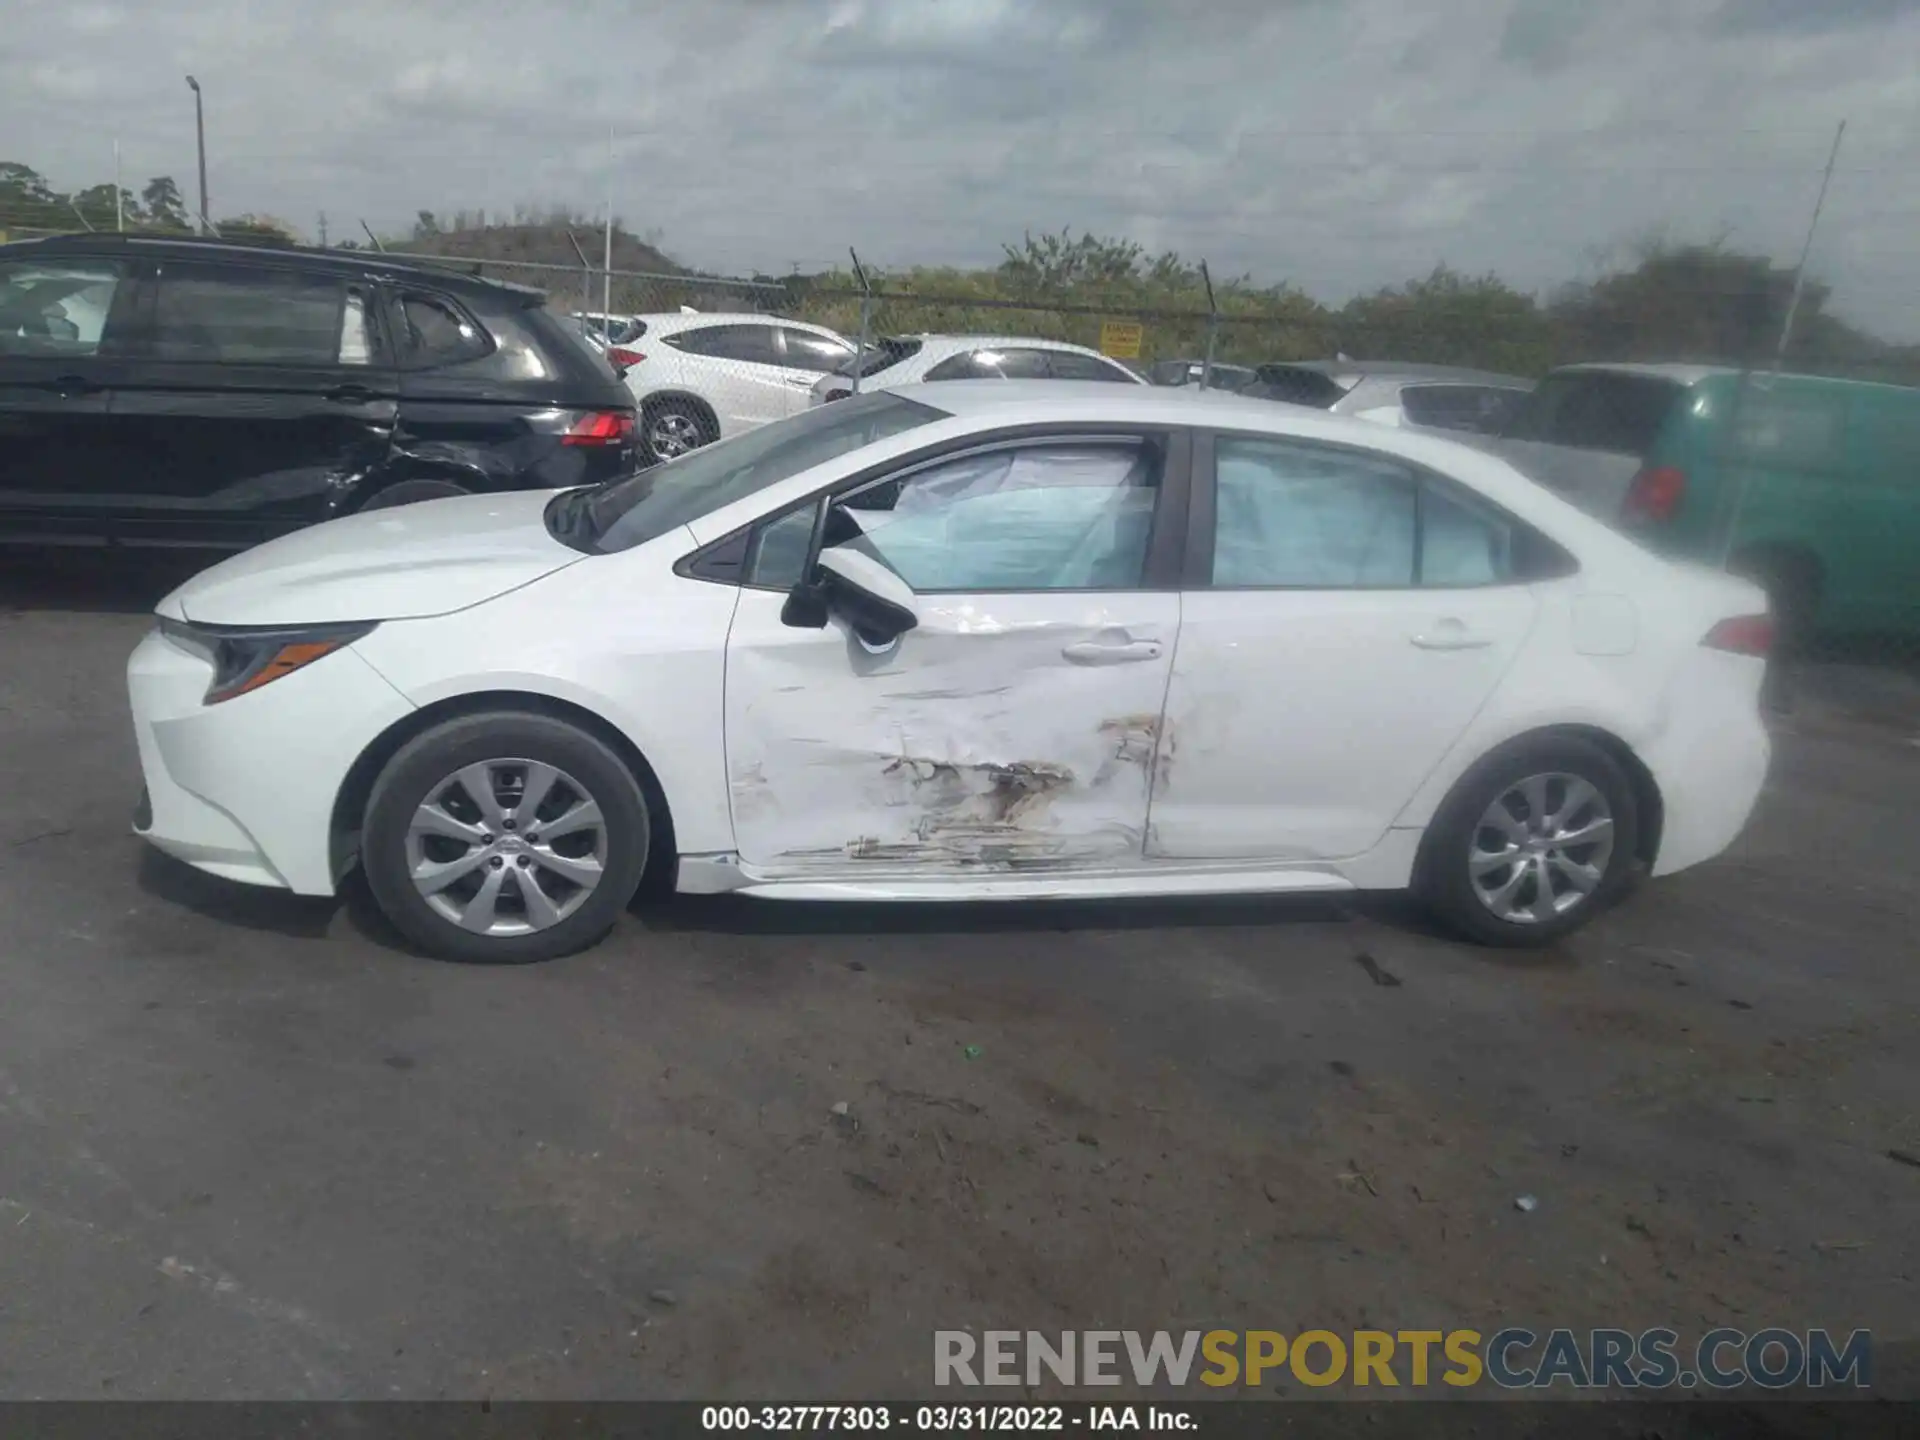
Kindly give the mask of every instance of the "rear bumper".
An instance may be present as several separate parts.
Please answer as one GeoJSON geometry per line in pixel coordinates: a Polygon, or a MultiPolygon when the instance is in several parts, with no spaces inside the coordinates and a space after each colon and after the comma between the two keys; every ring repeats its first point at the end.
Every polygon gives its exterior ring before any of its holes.
{"type": "Polygon", "coordinates": [[[334,801],[352,763],[378,734],[414,708],[349,648],[251,693],[212,707],[202,703],[210,672],[206,662],[155,631],[137,647],[128,663],[129,697],[145,786],[133,828],[156,847],[208,873],[232,880],[310,895],[331,895],[335,888],[330,845],[334,801]]]}
{"type": "Polygon", "coordinates": [[[1659,787],[1665,805],[1664,828],[1652,871],[1656,876],[1674,873],[1723,853],[1736,841],[1748,822],[1762,790],[1771,760],[1771,744],[1760,713],[1759,694],[1763,665],[1749,658],[1703,652],[1695,663],[1705,668],[1701,685],[1689,685],[1684,705],[1676,707],[1675,721],[1641,752],[1659,787]]]}

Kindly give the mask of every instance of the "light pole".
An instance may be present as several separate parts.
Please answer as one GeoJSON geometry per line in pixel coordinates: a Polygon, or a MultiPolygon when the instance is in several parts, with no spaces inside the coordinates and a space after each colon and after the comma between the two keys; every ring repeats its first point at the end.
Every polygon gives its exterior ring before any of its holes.
{"type": "Polygon", "coordinates": [[[201,88],[194,76],[188,75],[185,81],[194,94],[195,100],[199,206],[198,215],[198,232],[205,236],[209,222],[205,137],[201,88]]]}

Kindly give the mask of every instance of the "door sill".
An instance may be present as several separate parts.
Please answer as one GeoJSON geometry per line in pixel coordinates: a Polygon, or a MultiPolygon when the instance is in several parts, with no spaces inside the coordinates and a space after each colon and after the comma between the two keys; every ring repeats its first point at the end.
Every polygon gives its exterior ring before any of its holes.
{"type": "Polygon", "coordinates": [[[1249,866],[1216,864],[1042,873],[981,869],[963,873],[935,874],[896,870],[871,876],[783,877],[760,872],[731,853],[680,856],[676,889],[689,894],[736,893],[773,900],[873,902],[954,902],[984,900],[1138,898],[1353,891],[1355,885],[1326,865],[1249,866]]]}

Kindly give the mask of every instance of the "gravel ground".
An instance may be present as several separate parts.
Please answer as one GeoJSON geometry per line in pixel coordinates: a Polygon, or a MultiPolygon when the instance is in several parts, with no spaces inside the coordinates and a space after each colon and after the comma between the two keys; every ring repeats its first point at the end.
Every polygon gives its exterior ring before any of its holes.
{"type": "Polygon", "coordinates": [[[1776,778],[1736,853],[1644,891],[1557,952],[1515,957],[1449,944],[1391,905],[1302,902],[892,909],[681,900],[639,908],[600,949],[540,968],[468,969],[415,959],[394,945],[360,896],[321,904],[223,886],[147,851],[126,826],[138,783],[120,670],[164,581],[10,569],[0,591],[0,1347],[0,1397],[909,1397],[929,1390],[934,1328],[1497,1328],[1500,1324],[1874,1328],[1884,1389],[1915,1331],[1920,1169],[1888,1154],[1920,1155],[1920,1048],[1915,1047],[1920,706],[1823,702],[1815,682],[1779,730],[1776,778]]]}

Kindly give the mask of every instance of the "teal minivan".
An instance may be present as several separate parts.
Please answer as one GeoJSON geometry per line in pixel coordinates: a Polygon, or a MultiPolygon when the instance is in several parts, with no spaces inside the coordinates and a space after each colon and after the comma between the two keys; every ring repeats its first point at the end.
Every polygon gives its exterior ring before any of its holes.
{"type": "Polygon", "coordinates": [[[1517,408],[1501,435],[1483,444],[1550,489],[1668,554],[1719,562],[1766,585],[1784,638],[1920,635],[1920,389],[1848,380],[1676,364],[1583,364],[1552,370],[1517,408]]]}

